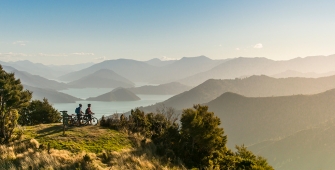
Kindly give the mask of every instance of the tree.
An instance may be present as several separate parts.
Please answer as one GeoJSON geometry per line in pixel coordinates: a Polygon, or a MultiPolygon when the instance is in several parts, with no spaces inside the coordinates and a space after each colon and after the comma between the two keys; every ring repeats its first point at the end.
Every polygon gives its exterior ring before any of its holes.
{"type": "Polygon", "coordinates": [[[12,135],[13,131],[17,124],[18,116],[19,118],[18,111],[27,106],[32,96],[32,93],[26,90],[24,90],[19,79],[15,79],[14,73],[8,73],[4,71],[0,64],[0,135],[1,143],[8,142],[12,135]]]}
{"type": "Polygon", "coordinates": [[[59,122],[61,118],[61,114],[54,108],[49,104],[48,100],[44,98],[43,101],[38,100],[34,100],[30,102],[29,106],[23,109],[19,112],[20,114],[19,123],[22,125],[35,125],[43,123],[45,124],[48,123],[54,123],[59,122]]]}
{"type": "Polygon", "coordinates": [[[227,138],[224,134],[224,129],[219,127],[220,123],[220,119],[215,116],[213,112],[208,112],[208,106],[194,105],[194,109],[187,109],[183,110],[181,121],[181,137],[182,151],[180,157],[185,158],[184,161],[185,164],[190,167],[194,166],[197,167],[208,167],[210,164],[210,159],[214,154],[218,152],[222,155],[227,151],[226,146],[227,138]]]}
{"type": "Polygon", "coordinates": [[[225,169],[238,170],[242,169],[247,170],[274,170],[263,157],[256,156],[250,151],[248,151],[244,145],[240,146],[236,146],[237,151],[234,152],[227,148],[226,149],[227,136],[225,136],[223,128],[219,127],[220,123],[220,119],[215,116],[213,112],[208,112],[208,106],[194,105],[193,109],[184,109],[181,119],[181,141],[180,143],[181,147],[179,156],[189,168],[196,167],[201,169],[205,168],[214,169],[225,169]]]}

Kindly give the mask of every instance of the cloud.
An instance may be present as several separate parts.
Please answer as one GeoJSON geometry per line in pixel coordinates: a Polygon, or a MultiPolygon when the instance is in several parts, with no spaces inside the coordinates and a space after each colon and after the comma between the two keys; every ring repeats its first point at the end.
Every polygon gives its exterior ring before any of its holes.
{"type": "Polygon", "coordinates": [[[28,57],[33,55],[22,53],[17,53],[9,52],[7,53],[0,53],[0,56],[13,57],[28,57]]]}
{"type": "Polygon", "coordinates": [[[239,51],[241,49],[239,48],[235,48],[236,51],[239,51]]]}
{"type": "Polygon", "coordinates": [[[11,44],[15,45],[26,46],[26,45],[28,42],[29,41],[25,41],[19,40],[20,41],[16,41],[11,44]]]}
{"type": "Polygon", "coordinates": [[[159,58],[163,61],[167,61],[174,60],[179,60],[179,58],[171,58],[164,56],[161,58],[159,58]]]}
{"type": "Polygon", "coordinates": [[[45,57],[61,57],[68,56],[68,54],[61,53],[59,54],[52,54],[40,53],[37,55],[45,57]]]}
{"type": "Polygon", "coordinates": [[[261,43],[257,43],[259,44],[254,45],[254,48],[259,49],[263,48],[263,45],[261,43]]]}
{"type": "Polygon", "coordinates": [[[75,55],[86,56],[90,55],[94,56],[96,54],[92,53],[87,53],[81,52],[78,52],[74,53],[71,54],[75,55]]]}
{"type": "Polygon", "coordinates": [[[94,60],[102,60],[103,61],[107,59],[105,58],[107,57],[104,56],[100,57],[94,58],[94,60]]]}

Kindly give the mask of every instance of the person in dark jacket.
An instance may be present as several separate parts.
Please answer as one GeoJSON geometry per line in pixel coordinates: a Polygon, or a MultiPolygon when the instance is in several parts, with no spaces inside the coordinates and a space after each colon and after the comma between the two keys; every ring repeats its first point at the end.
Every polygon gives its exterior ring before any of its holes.
{"type": "Polygon", "coordinates": [[[88,119],[89,120],[89,124],[93,124],[91,122],[93,112],[91,110],[91,104],[88,104],[88,107],[85,111],[85,115],[88,119]]]}

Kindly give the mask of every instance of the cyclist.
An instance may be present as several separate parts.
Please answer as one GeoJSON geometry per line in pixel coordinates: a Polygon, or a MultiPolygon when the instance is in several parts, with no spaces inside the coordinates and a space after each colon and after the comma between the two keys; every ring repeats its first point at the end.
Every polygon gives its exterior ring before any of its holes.
{"type": "Polygon", "coordinates": [[[78,122],[80,125],[80,120],[82,113],[83,115],[82,108],[82,104],[79,104],[79,107],[75,108],[77,109],[75,110],[78,122]]]}
{"type": "Polygon", "coordinates": [[[92,124],[91,119],[92,121],[92,116],[93,112],[91,110],[91,104],[88,104],[88,107],[85,111],[85,115],[88,119],[89,120],[89,124],[92,124]]]}

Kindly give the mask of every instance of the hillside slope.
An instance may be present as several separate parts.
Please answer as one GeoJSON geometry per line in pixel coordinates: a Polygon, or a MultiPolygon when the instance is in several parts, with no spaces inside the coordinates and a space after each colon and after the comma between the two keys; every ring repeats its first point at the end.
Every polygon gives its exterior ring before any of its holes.
{"type": "Polygon", "coordinates": [[[229,92],[224,94],[207,104],[209,106],[209,110],[214,112],[221,120],[222,126],[229,137],[228,144],[244,144],[249,145],[271,139],[283,138],[296,132],[318,124],[327,120],[335,117],[335,107],[334,103],[335,99],[335,89],[313,95],[299,95],[275,97],[246,97],[229,92]]]}
{"type": "Polygon", "coordinates": [[[282,139],[262,142],[252,146],[247,147],[252,151],[265,157],[274,168],[280,170],[294,170],[298,169],[311,170],[320,169],[327,170],[331,170],[335,169],[334,161],[335,157],[335,142],[335,125],[334,120],[331,120],[315,127],[302,130],[282,139]]]}

